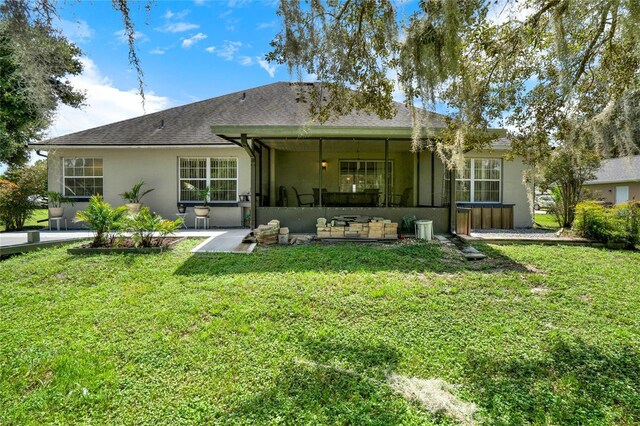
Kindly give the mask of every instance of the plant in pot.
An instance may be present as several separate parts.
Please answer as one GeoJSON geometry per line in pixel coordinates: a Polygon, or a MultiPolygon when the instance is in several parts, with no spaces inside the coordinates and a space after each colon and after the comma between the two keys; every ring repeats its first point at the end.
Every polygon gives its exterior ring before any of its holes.
{"type": "Polygon", "coordinates": [[[142,192],[142,188],[145,184],[145,181],[140,181],[133,186],[130,190],[125,192],[119,195],[127,202],[126,206],[130,213],[135,214],[139,212],[141,207],[141,199],[147,194],[153,191],[153,188],[143,191],[142,192]]]}
{"type": "Polygon", "coordinates": [[[205,217],[209,215],[210,209],[208,206],[208,198],[211,191],[211,187],[207,187],[200,189],[189,183],[184,182],[184,187],[191,192],[197,195],[198,199],[202,200],[203,204],[200,206],[195,206],[194,211],[195,215],[199,217],[205,217]]]}
{"type": "Polygon", "coordinates": [[[74,205],[74,200],[65,196],[58,192],[50,191],[46,191],[45,195],[48,201],[48,207],[49,217],[52,218],[62,217],[64,214],[64,209],[63,204],[67,204],[74,205]]]}

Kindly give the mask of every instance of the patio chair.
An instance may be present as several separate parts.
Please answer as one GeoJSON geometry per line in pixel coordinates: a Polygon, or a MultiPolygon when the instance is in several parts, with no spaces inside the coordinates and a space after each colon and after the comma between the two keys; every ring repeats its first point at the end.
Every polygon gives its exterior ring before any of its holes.
{"type": "MultiPolygon", "coordinates": [[[[320,192],[319,188],[312,188],[313,192],[314,202],[316,206],[319,206],[320,202],[319,197],[320,192]]],[[[322,191],[322,197],[324,202],[326,203],[326,195],[329,191],[325,188],[323,188],[322,191]]]]}
{"type": "Polygon", "coordinates": [[[409,187],[404,190],[402,194],[391,194],[391,200],[389,205],[393,207],[408,207],[413,188],[409,187]]]}
{"type": "Polygon", "coordinates": [[[313,207],[314,203],[313,194],[300,194],[296,188],[292,187],[296,197],[298,205],[298,207],[305,207],[303,206],[313,207]],[[308,197],[306,198],[310,201],[304,201],[304,197],[308,197]]]}

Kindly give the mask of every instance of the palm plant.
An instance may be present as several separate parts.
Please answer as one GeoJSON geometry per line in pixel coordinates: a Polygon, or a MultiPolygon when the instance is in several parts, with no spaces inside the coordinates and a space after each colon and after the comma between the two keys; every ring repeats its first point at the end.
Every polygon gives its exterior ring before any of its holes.
{"type": "Polygon", "coordinates": [[[191,192],[196,194],[199,199],[203,201],[203,205],[205,208],[208,204],[208,198],[211,192],[211,188],[208,186],[204,188],[200,189],[189,183],[186,182],[183,184],[185,188],[191,192]]]}
{"type": "Polygon", "coordinates": [[[48,202],[48,206],[53,208],[57,208],[62,206],[62,204],[67,204],[74,205],[74,200],[65,196],[58,192],[50,191],[45,192],[45,196],[48,202]]]}
{"type": "Polygon", "coordinates": [[[168,235],[172,234],[179,228],[182,221],[180,218],[173,221],[164,219],[159,215],[149,211],[148,207],[143,207],[138,214],[127,218],[125,227],[127,231],[132,232],[131,237],[137,247],[150,247],[156,245],[160,247],[168,235]]]}
{"type": "Polygon", "coordinates": [[[76,212],[76,222],[86,222],[91,230],[95,232],[94,239],[92,243],[92,247],[98,247],[106,245],[111,245],[122,229],[124,219],[128,210],[125,206],[121,206],[114,208],[99,195],[95,195],[90,198],[89,204],[86,210],[76,212]]]}
{"type": "Polygon", "coordinates": [[[145,181],[140,181],[131,188],[132,189],[121,194],[119,194],[122,198],[130,203],[139,204],[144,196],[154,190],[154,188],[149,189],[145,191],[141,192],[142,188],[145,184],[145,181]]]}

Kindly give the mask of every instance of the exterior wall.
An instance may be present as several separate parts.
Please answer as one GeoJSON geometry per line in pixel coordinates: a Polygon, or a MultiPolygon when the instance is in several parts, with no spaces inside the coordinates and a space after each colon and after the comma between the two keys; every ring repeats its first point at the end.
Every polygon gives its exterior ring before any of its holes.
{"type": "MultiPolygon", "coordinates": [[[[318,157],[318,152],[286,151],[276,150],[275,161],[275,180],[274,184],[275,192],[271,205],[275,206],[278,186],[287,186],[288,204],[291,208],[298,206],[295,194],[291,188],[293,185],[302,194],[313,194],[312,188],[319,188],[318,157]]],[[[367,159],[384,160],[384,151],[364,152],[347,151],[343,152],[323,152],[323,159],[327,161],[327,168],[323,173],[323,187],[331,192],[339,190],[339,160],[367,159]]],[[[409,152],[389,151],[389,158],[393,163],[393,171],[392,194],[401,194],[406,188],[414,187],[414,155],[409,152]]],[[[408,203],[412,204],[413,200],[411,197],[408,203]]]]}
{"type": "MultiPolygon", "coordinates": [[[[502,185],[501,187],[503,204],[514,204],[513,212],[514,218],[514,228],[521,228],[531,227],[533,222],[533,210],[529,203],[527,187],[523,181],[523,173],[525,166],[521,159],[517,158],[510,160],[504,158],[504,152],[496,151],[473,151],[465,154],[466,158],[503,158],[502,177],[502,185]]],[[[532,192],[534,188],[530,188],[532,192]]]]}
{"type": "Polygon", "coordinates": [[[618,186],[629,186],[629,200],[633,200],[640,201],[640,182],[618,182],[620,183],[584,185],[584,188],[592,192],[593,198],[600,199],[608,203],[615,204],[616,188],[618,186]]]}
{"type": "Polygon", "coordinates": [[[316,220],[321,217],[328,219],[340,215],[362,215],[383,217],[389,219],[401,225],[403,216],[414,216],[418,219],[433,220],[435,233],[447,233],[449,229],[449,211],[448,207],[421,208],[417,207],[370,208],[360,207],[349,208],[331,207],[259,207],[256,214],[258,224],[263,224],[273,219],[279,219],[282,226],[288,227],[291,232],[298,233],[302,232],[309,233],[316,233],[316,220]]]}
{"type": "MultiPolygon", "coordinates": [[[[104,195],[106,201],[115,206],[125,204],[119,195],[128,190],[141,179],[146,182],[145,188],[156,188],[143,198],[142,203],[166,219],[176,219],[178,199],[178,157],[238,157],[238,194],[250,191],[250,159],[244,150],[238,147],[220,148],[168,148],[108,148],[58,149],[49,152],[48,164],[49,190],[63,192],[62,172],[62,157],[95,157],[103,159],[104,195]]],[[[241,226],[241,207],[212,207],[210,216],[211,226],[241,226]]],[[[88,202],[76,202],[75,206],[65,205],[65,217],[71,219],[75,216],[75,212],[86,208],[88,202]]],[[[192,208],[188,208],[186,222],[189,227],[193,226],[195,218],[192,208]]],[[[73,221],[69,220],[69,226],[73,221]]]]}

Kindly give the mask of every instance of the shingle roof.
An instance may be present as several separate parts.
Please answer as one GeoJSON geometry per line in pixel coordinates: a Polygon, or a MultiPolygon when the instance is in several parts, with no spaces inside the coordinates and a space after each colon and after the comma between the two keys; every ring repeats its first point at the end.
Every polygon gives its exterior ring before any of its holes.
{"type": "MultiPolygon", "coordinates": [[[[201,101],[90,129],[32,144],[35,148],[39,145],[81,146],[86,145],[168,145],[184,145],[229,144],[229,142],[213,134],[209,128],[213,125],[279,125],[300,126],[309,124],[309,106],[300,95],[301,91],[309,90],[313,83],[298,83],[278,82],[201,101]]],[[[382,120],[375,115],[354,113],[326,123],[326,125],[337,126],[408,127],[412,126],[410,109],[400,103],[395,103],[398,112],[392,119],[382,120]]],[[[434,113],[428,113],[428,124],[436,128],[445,127],[444,116],[434,113]]]]}
{"type": "Polygon", "coordinates": [[[640,181],[640,155],[638,156],[622,157],[603,160],[600,168],[596,173],[596,179],[585,183],[587,184],[613,183],[618,182],[629,182],[640,181]]]}

